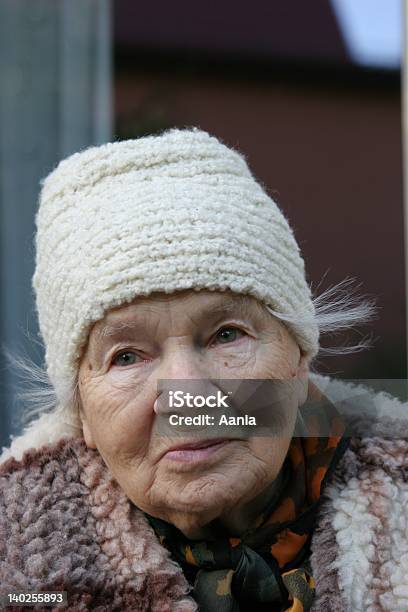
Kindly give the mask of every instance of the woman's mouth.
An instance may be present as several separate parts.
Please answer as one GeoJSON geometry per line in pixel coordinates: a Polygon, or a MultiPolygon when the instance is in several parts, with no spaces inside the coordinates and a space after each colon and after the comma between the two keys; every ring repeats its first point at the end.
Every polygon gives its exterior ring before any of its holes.
{"type": "Polygon", "coordinates": [[[222,438],[202,440],[194,442],[173,446],[164,453],[163,458],[174,461],[189,462],[189,463],[202,461],[208,458],[219,450],[227,445],[233,439],[222,438]]]}

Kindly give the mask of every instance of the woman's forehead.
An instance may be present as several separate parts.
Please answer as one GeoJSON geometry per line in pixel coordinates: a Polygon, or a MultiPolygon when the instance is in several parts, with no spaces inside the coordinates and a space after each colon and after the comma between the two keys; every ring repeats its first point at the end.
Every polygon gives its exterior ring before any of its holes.
{"type": "Polygon", "coordinates": [[[101,335],[107,335],[110,329],[117,329],[124,328],[138,320],[144,320],[148,317],[162,314],[166,312],[185,314],[193,314],[197,316],[208,316],[219,313],[232,311],[246,314],[262,308],[259,302],[251,296],[237,294],[230,291],[186,290],[172,294],[158,293],[145,297],[138,297],[131,303],[108,311],[103,319],[97,322],[93,329],[101,335]]]}

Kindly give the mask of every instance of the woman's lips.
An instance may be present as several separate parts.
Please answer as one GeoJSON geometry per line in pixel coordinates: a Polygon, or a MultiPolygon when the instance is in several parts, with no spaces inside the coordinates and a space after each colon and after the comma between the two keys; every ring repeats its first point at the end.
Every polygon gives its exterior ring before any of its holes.
{"type": "Polygon", "coordinates": [[[212,439],[204,440],[194,443],[181,444],[168,449],[162,457],[173,461],[192,462],[202,461],[206,459],[233,440],[224,438],[220,439],[212,439]]]}

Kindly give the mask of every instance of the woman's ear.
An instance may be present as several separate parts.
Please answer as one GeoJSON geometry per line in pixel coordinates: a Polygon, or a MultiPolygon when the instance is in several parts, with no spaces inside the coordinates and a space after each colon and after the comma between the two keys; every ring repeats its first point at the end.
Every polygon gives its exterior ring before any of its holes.
{"type": "Polygon", "coordinates": [[[95,443],[94,440],[91,429],[87,420],[82,415],[81,417],[82,427],[84,439],[85,442],[87,447],[91,449],[95,449],[97,448],[95,443]]]}
{"type": "Polygon", "coordinates": [[[300,354],[298,368],[298,376],[301,378],[307,378],[309,374],[309,356],[301,351],[300,350],[300,354]]]}
{"type": "Polygon", "coordinates": [[[296,378],[298,385],[298,407],[301,407],[306,401],[308,396],[309,388],[309,359],[307,355],[300,351],[300,353],[296,376],[296,378]]]}
{"type": "Polygon", "coordinates": [[[78,390],[76,400],[78,412],[81,423],[83,434],[84,440],[88,448],[93,449],[97,448],[95,443],[90,425],[86,416],[81,397],[78,390]]]}

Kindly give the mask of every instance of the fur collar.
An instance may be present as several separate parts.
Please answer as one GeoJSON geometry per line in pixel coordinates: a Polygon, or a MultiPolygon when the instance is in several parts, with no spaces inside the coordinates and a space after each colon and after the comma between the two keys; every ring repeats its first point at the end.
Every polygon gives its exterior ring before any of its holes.
{"type": "Polygon", "coordinates": [[[15,591],[68,591],[69,610],[97,609],[102,611],[129,610],[160,612],[194,612],[197,608],[196,603],[186,595],[190,588],[179,566],[173,561],[165,548],[161,546],[143,514],[133,506],[109,473],[98,452],[87,449],[81,437],[26,452],[21,462],[11,458],[0,467],[0,595],[15,591]]]}
{"type": "MultiPolygon", "coordinates": [[[[98,454],[85,448],[80,431],[52,413],[37,420],[3,452],[0,470],[0,559],[9,559],[1,564],[0,585],[5,588],[34,590],[41,582],[43,590],[77,589],[77,610],[101,604],[100,610],[128,610],[126,601],[133,610],[173,610],[184,612],[197,609],[195,603],[186,596],[188,586],[178,565],[171,560],[141,513],[133,508],[107,472],[98,454]],[[105,601],[110,602],[107,608],[102,607],[105,601]]],[[[390,422],[396,418],[408,421],[408,405],[385,393],[374,393],[365,387],[352,385],[315,375],[312,380],[330,400],[354,405],[358,398],[374,403],[382,422],[372,437],[354,440],[338,466],[324,494],[320,513],[312,541],[312,561],[317,590],[313,609],[317,612],[362,612],[368,610],[408,610],[408,441],[390,437],[390,422]]]]}

